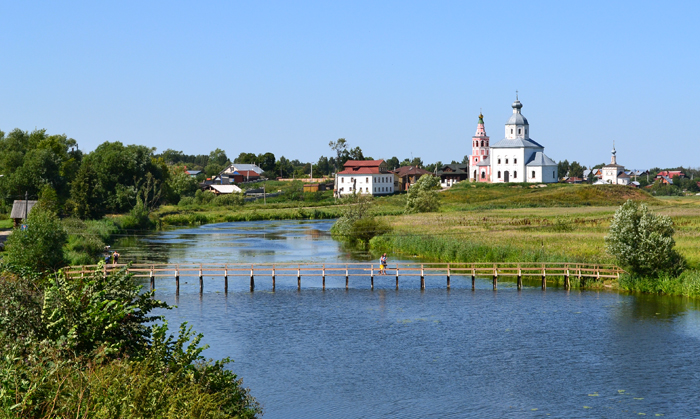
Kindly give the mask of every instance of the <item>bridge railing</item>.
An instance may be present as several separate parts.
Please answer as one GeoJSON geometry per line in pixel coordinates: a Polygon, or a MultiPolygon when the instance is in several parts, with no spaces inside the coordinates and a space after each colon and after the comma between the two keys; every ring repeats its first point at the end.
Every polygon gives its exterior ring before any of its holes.
{"type": "MultiPolygon", "coordinates": [[[[179,293],[179,277],[198,277],[202,293],[204,277],[224,277],[224,290],[228,292],[228,277],[246,277],[250,279],[250,289],[254,289],[256,276],[271,277],[273,291],[277,277],[296,277],[299,290],[302,277],[321,277],[324,290],[326,277],[345,277],[347,289],[350,277],[369,277],[372,289],[374,285],[374,277],[381,274],[378,263],[256,263],[252,264],[240,263],[196,264],[105,264],[99,269],[106,278],[110,273],[123,269],[136,277],[150,278],[151,289],[155,288],[155,278],[166,277],[175,278],[176,286],[176,293],[179,293]]],[[[455,275],[462,276],[471,276],[473,289],[476,277],[491,277],[493,281],[493,288],[497,289],[498,278],[505,276],[517,277],[517,288],[522,289],[522,278],[541,278],[542,288],[546,289],[547,277],[563,277],[565,288],[570,289],[570,277],[576,277],[582,284],[588,279],[618,278],[625,271],[613,264],[591,264],[556,262],[542,262],[465,263],[399,263],[389,264],[383,274],[395,277],[398,290],[400,277],[420,277],[421,290],[425,288],[425,277],[446,276],[446,287],[450,288],[450,278],[455,275]]],[[[63,270],[68,277],[77,277],[93,274],[99,265],[69,266],[63,270]]]]}

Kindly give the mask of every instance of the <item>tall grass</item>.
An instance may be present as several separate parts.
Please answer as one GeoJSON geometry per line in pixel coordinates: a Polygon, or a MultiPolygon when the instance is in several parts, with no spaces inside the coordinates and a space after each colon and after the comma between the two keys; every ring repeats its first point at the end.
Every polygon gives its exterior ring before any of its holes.
{"type": "Polygon", "coordinates": [[[577,262],[578,260],[565,253],[558,253],[548,252],[541,248],[524,247],[516,244],[508,245],[488,244],[466,241],[462,238],[440,236],[391,234],[374,237],[370,242],[370,246],[373,251],[384,252],[390,252],[427,258],[448,262],[577,262]]]}
{"type": "Polygon", "coordinates": [[[624,290],[638,292],[655,294],[678,295],[693,297],[700,297],[700,271],[696,270],[686,270],[677,277],[665,274],[657,278],[643,277],[628,275],[621,276],[619,283],[619,287],[624,290]]]}

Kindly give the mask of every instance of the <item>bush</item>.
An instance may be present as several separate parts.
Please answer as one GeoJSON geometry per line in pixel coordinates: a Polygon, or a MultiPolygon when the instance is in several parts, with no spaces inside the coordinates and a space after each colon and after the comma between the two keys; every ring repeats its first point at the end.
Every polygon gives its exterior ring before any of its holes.
{"type": "Polygon", "coordinates": [[[184,196],[186,197],[182,197],[178,203],[178,206],[190,206],[195,204],[196,202],[195,198],[194,197],[184,196]]]}
{"type": "Polygon", "coordinates": [[[609,235],[604,238],[607,252],[616,258],[619,264],[627,269],[631,275],[656,277],[663,273],[677,275],[683,270],[685,260],[672,248],[675,247],[673,223],[669,216],[655,215],[643,204],[638,204],[630,199],[616,211],[610,227],[609,235]]]}
{"type": "Polygon", "coordinates": [[[92,417],[96,418],[149,417],[252,418],[262,410],[233,373],[225,368],[231,360],[213,361],[204,359],[201,354],[207,346],[199,346],[202,338],[183,324],[177,337],[168,336],[168,324],[146,325],[162,317],[149,315],[154,308],[167,308],[166,304],[153,298],[153,292],[142,293],[139,285],[123,270],[113,274],[105,280],[99,267],[89,277],[68,279],[59,274],[42,287],[43,282],[32,278],[0,274],[0,356],[0,416],[29,418],[50,417],[92,417]]]}
{"type": "Polygon", "coordinates": [[[240,206],[244,204],[244,199],[241,193],[232,193],[230,194],[223,194],[216,196],[214,200],[214,204],[218,206],[240,206]]]}
{"type": "Polygon", "coordinates": [[[410,186],[408,192],[405,210],[405,213],[434,212],[439,209],[439,199],[435,190],[440,185],[440,178],[427,174],[422,176],[415,184],[410,186]]]}
{"type": "Polygon", "coordinates": [[[155,224],[149,217],[149,211],[143,201],[139,197],[137,203],[127,215],[121,217],[119,221],[122,229],[127,230],[148,230],[153,228],[155,224]]]}
{"type": "Polygon", "coordinates": [[[354,195],[343,199],[345,205],[342,216],[335,222],[331,229],[331,233],[334,237],[351,242],[360,242],[367,246],[373,237],[389,232],[389,226],[375,218],[370,211],[373,203],[372,198],[368,196],[354,195]]]}
{"type": "Polygon", "coordinates": [[[24,268],[39,272],[50,270],[56,270],[64,266],[65,262],[63,246],[67,240],[67,235],[58,217],[52,212],[41,206],[35,206],[28,216],[26,231],[16,228],[8,238],[6,244],[7,251],[3,262],[18,268],[24,268]]]}

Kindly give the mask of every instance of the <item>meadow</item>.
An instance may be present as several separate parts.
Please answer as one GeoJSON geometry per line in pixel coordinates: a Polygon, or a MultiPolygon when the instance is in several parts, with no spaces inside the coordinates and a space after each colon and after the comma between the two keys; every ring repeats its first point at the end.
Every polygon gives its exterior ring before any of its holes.
{"type": "Polygon", "coordinates": [[[629,188],[581,185],[550,185],[546,188],[531,188],[525,185],[477,185],[462,183],[440,194],[442,205],[441,212],[382,217],[392,228],[392,233],[373,238],[372,248],[447,261],[477,261],[481,262],[504,261],[547,261],[605,263],[614,263],[613,258],[604,251],[604,237],[607,233],[613,215],[617,208],[628,199],[643,201],[657,213],[667,215],[673,219],[676,232],[675,238],[679,252],[687,259],[691,268],[700,268],[700,196],[657,199],[645,192],[629,188]]]}

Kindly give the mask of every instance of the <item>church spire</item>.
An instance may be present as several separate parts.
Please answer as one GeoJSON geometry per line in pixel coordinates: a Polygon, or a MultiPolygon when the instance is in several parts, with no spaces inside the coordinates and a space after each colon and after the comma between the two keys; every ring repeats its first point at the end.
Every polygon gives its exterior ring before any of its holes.
{"type": "Polygon", "coordinates": [[[611,164],[615,165],[616,163],[616,151],[614,141],[613,139],[613,147],[612,151],[611,164]]]}

